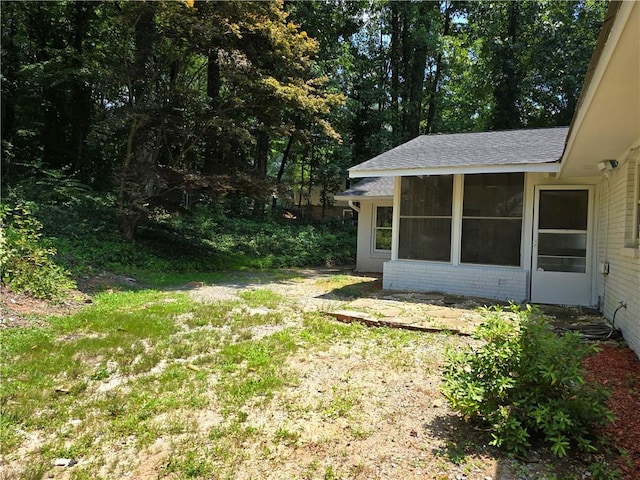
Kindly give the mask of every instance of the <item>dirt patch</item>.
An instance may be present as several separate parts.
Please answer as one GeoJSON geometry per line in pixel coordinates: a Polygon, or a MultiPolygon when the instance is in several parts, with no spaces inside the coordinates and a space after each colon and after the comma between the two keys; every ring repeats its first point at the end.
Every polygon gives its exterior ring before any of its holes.
{"type": "MultiPolygon", "coordinates": [[[[436,470],[434,454],[460,462],[458,478],[537,478],[545,475],[548,458],[537,458],[534,451],[527,464],[496,459],[495,453],[484,444],[485,436],[471,432],[461,440],[460,431],[469,428],[447,409],[438,392],[439,375],[425,377],[423,372],[385,378],[384,366],[379,364],[373,370],[363,371],[357,351],[351,355],[340,355],[339,361],[332,355],[298,359],[297,367],[303,370],[303,383],[295,388],[305,390],[303,397],[311,404],[299,406],[304,410],[321,403],[323,391],[341,384],[340,372],[349,371],[349,384],[356,389],[360,388],[362,431],[349,420],[336,421],[309,417],[296,424],[282,412],[267,415],[279,415],[280,423],[299,433],[295,449],[287,448],[264,461],[262,469],[244,465],[242,478],[261,477],[270,478],[305,477],[314,478],[308,469],[329,465],[336,456],[343,456],[340,471],[349,478],[424,478],[425,474],[434,478],[450,478],[451,470],[436,470]],[[274,468],[283,475],[273,476],[274,468]],[[376,418],[366,416],[375,411],[376,418]]],[[[436,293],[388,292],[370,286],[379,283],[379,277],[341,275],[347,285],[337,286],[312,270],[293,280],[260,283],[260,287],[280,293],[306,310],[330,311],[341,308],[365,312],[382,319],[400,318],[405,322],[456,329],[470,333],[482,320],[476,309],[496,302],[485,299],[453,296],[436,293]],[[367,285],[359,290],[358,283],[367,285]]],[[[594,378],[614,390],[609,404],[620,420],[605,431],[625,452],[616,463],[628,480],[640,478],[640,397],[637,393],[640,387],[638,359],[628,348],[607,347],[599,355],[588,360],[587,364],[594,378]],[[614,355],[627,355],[633,358],[617,359],[614,355]]],[[[596,312],[549,308],[545,312],[554,327],[566,328],[585,323],[603,323],[602,316],[596,312]]],[[[198,288],[194,293],[197,298],[212,301],[232,298],[239,290],[223,286],[198,288]]],[[[585,475],[585,467],[579,461],[555,461],[555,472],[585,475]]]]}
{"type": "Polygon", "coordinates": [[[479,444],[472,451],[460,452],[453,468],[448,457],[449,438],[441,432],[437,419],[451,414],[439,392],[439,373],[435,366],[440,359],[441,348],[431,342],[417,343],[409,346],[405,353],[413,358],[404,368],[395,364],[400,358],[390,358],[387,363],[375,353],[365,340],[336,342],[328,351],[308,352],[289,358],[288,365],[300,380],[281,391],[268,404],[247,408],[247,417],[244,424],[260,431],[260,435],[243,445],[243,461],[237,465],[233,479],[263,478],[268,479],[308,478],[393,479],[452,478],[479,479],[494,478],[499,466],[496,452],[479,444]]]}
{"type": "Polygon", "coordinates": [[[31,296],[24,294],[12,292],[7,286],[2,285],[0,288],[0,326],[5,328],[34,326],[42,324],[42,321],[36,317],[51,316],[70,315],[77,311],[88,303],[91,303],[90,297],[86,296],[79,291],[72,291],[63,299],[59,301],[49,301],[35,298],[31,296]]]}
{"type": "Polygon", "coordinates": [[[77,281],[78,289],[69,290],[63,298],[56,300],[47,300],[35,298],[27,294],[13,292],[7,285],[0,285],[0,328],[25,327],[43,325],[41,317],[70,315],[76,312],[88,304],[92,303],[91,295],[101,291],[129,289],[143,287],[133,278],[108,272],[101,272],[96,275],[82,277],[77,281]]]}
{"type": "Polygon", "coordinates": [[[77,282],[79,290],[86,293],[91,294],[102,291],[111,289],[134,288],[142,287],[136,279],[128,276],[116,274],[109,272],[103,271],[95,275],[81,277],[77,282]]]}

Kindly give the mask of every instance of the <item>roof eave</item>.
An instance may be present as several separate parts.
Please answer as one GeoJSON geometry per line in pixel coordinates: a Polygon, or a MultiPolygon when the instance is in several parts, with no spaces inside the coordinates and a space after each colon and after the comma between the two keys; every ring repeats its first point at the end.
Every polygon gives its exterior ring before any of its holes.
{"type": "Polygon", "coordinates": [[[366,195],[351,195],[345,196],[335,195],[333,198],[338,201],[369,201],[367,200],[376,201],[380,201],[393,200],[393,196],[366,195]]]}
{"type": "Polygon", "coordinates": [[[547,162],[543,163],[531,163],[500,165],[477,165],[455,166],[430,167],[395,169],[349,169],[349,178],[377,177],[413,176],[420,175],[437,175],[460,174],[497,173],[533,172],[544,173],[556,173],[560,171],[560,164],[557,162],[547,162]]]}
{"type": "Polygon", "coordinates": [[[572,151],[576,136],[599,84],[602,79],[607,64],[613,53],[615,46],[633,6],[631,2],[623,2],[619,0],[612,0],[609,4],[596,44],[585,75],[582,88],[566,138],[564,151],[561,159],[559,172],[561,175],[566,164],[566,160],[572,151]],[[619,14],[622,6],[624,10],[623,16],[619,14]],[[616,28],[612,36],[615,24],[616,28]],[[610,42],[610,36],[614,37],[610,42]]]}

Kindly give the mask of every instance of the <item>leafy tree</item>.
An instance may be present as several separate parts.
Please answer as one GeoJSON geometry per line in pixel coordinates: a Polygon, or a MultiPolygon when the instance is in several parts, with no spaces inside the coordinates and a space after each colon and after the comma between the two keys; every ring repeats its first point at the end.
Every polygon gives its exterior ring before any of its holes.
{"type": "Polygon", "coordinates": [[[303,2],[179,1],[61,2],[4,2],[2,9],[2,160],[4,185],[53,169],[98,189],[118,189],[123,237],[133,239],[138,226],[157,208],[178,210],[187,204],[186,197],[241,203],[259,215],[270,198],[272,206],[288,196],[294,185],[340,190],[347,168],[421,134],[535,126],[565,125],[570,121],[607,2],[593,0],[504,2],[443,0],[438,2],[349,1],[335,0],[303,2]]]}
{"type": "Polygon", "coordinates": [[[341,102],[341,96],[322,89],[327,81],[314,75],[311,58],[318,45],[286,19],[281,2],[222,2],[218,4],[195,4],[193,10],[177,3],[123,2],[119,17],[120,35],[127,39],[124,63],[118,55],[111,58],[113,71],[120,73],[116,83],[128,86],[112,103],[116,106],[105,122],[105,131],[118,131],[120,125],[126,135],[126,147],[120,175],[119,204],[124,239],[133,239],[138,225],[157,204],[166,206],[167,194],[193,188],[212,194],[241,189],[256,197],[255,211],[261,209],[270,189],[270,181],[267,177],[270,145],[274,137],[301,131],[312,121],[329,136],[338,137],[325,118],[331,108],[341,102]]]}

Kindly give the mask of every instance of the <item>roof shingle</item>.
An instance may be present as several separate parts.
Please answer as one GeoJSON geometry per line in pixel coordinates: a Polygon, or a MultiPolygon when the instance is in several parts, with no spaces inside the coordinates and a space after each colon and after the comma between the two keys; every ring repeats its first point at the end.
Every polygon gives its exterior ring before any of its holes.
{"type": "Polygon", "coordinates": [[[345,200],[352,200],[364,197],[393,197],[393,177],[372,177],[370,178],[364,178],[352,187],[334,196],[336,199],[345,200]]]}
{"type": "Polygon", "coordinates": [[[554,128],[529,129],[500,131],[423,135],[407,142],[349,169],[349,171],[356,174],[371,171],[384,171],[429,168],[444,168],[474,166],[500,166],[557,162],[562,155],[568,130],[567,126],[554,128]]]}

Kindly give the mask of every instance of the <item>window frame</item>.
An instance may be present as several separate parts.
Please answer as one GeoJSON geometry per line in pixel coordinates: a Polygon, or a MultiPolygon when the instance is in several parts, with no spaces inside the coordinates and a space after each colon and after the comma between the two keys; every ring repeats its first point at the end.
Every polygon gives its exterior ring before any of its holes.
{"type": "MultiPolygon", "coordinates": [[[[450,174],[453,178],[451,209],[451,215],[447,217],[451,224],[449,260],[435,260],[411,258],[403,258],[400,254],[401,223],[402,218],[419,218],[414,216],[401,215],[402,201],[402,179],[413,175],[397,176],[395,185],[394,216],[394,233],[392,247],[392,261],[424,262],[464,267],[481,267],[511,269],[521,270],[526,267],[527,249],[525,245],[525,233],[530,226],[526,206],[527,199],[530,194],[528,190],[528,172],[491,172],[500,174],[523,173],[522,196],[522,210],[519,217],[510,217],[518,220],[520,224],[520,241],[519,248],[520,252],[518,265],[509,265],[461,262],[462,250],[464,186],[464,174],[450,174]]],[[[427,216],[426,218],[445,218],[437,216],[427,216]]]]}
{"type": "Polygon", "coordinates": [[[387,256],[390,255],[393,247],[393,205],[387,204],[374,204],[372,210],[373,210],[372,227],[371,250],[371,254],[378,254],[387,256]],[[392,219],[391,226],[387,227],[377,227],[378,213],[378,208],[387,208],[391,209],[391,217],[392,219]],[[377,248],[377,234],[378,230],[388,230],[391,234],[391,245],[389,249],[383,249],[377,248]]]}
{"type": "Polygon", "coordinates": [[[448,174],[444,175],[432,175],[435,177],[442,177],[447,176],[451,177],[451,202],[449,215],[403,215],[402,210],[402,182],[403,178],[411,178],[415,176],[403,176],[399,177],[399,191],[398,214],[398,233],[396,247],[396,254],[397,260],[408,261],[431,262],[441,264],[453,264],[455,261],[453,243],[455,226],[456,218],[455,219],[456,181],[457,175],[453,174],[448,174]],[[401,232],[402,219],[436,220],[441,219],[448,219],[450,224],[449,227],[449,256],[448,260],[442,260],[418,258],[404,258],[400,256],[401,232]]]}

